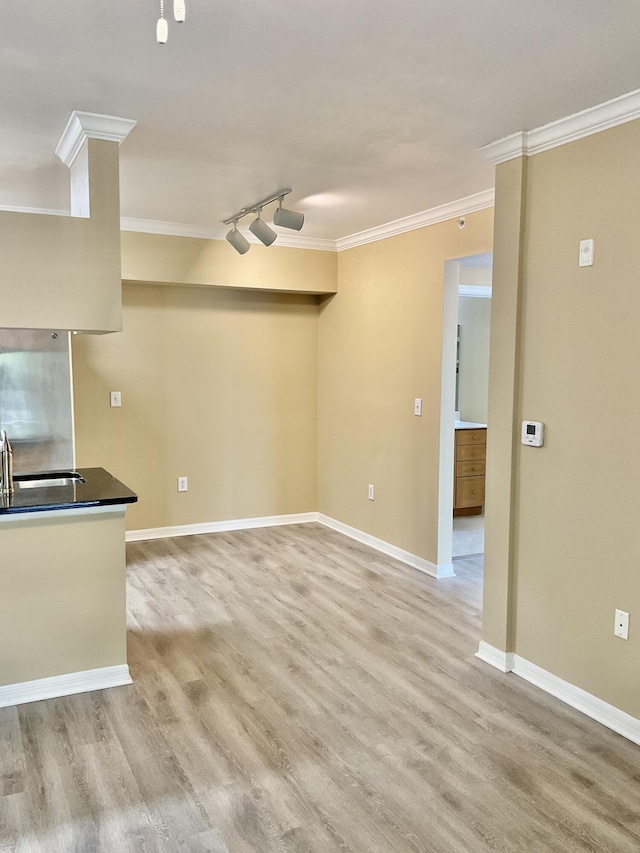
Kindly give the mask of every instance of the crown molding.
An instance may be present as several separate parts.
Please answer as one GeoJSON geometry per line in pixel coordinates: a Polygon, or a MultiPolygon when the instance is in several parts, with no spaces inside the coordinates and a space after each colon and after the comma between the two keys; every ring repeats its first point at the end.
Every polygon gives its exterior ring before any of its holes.
{"type": "Polygon", "coordinates": [[[478,149],[492,164],[497,165],[512,159],[523,156],[528,155],[528,132],[521,131],[500,139],[481,147],[478,149]]]}
{"type": "MultiPolygon", "coordinates": [[[[390,236],[441,222],[493,206],[495,192],[491,189],[480,193],[349,236],[336,240],[325,238],[306,237],[295,234],[290,235],[279,232],[275,245],[281,247],[335,252],[383,239],[390,236]]],[[[120,226],[122,231],[213,240],[225,240],[227,229],[154,220],[125,217],[121,217],[120,226]]],[[[64,216],[71,216],[69,210],[59,210],[18,206],[0,205],[0,211],[33,214],[64,216]]],[[[250,231],[241,231],[251,244],[262,245],[250,231]]]]}
{"type": "MultiPolygon", "coordinates": [[[[126,231],[213,240],[224,240],[229,228],[211,227],[161,221],[121,217],[121,230],[126,231]]],[[[289,248],[307,249],[327,251],[336,251],[336,241],[331,239],[307,237],[295,234],[288,235],[279,231],[276,242],[272,245],[289,248]]],[[[263,245],[251,232],[239,229],[251,244],[263,245]]]]}
{"type": "Polygon", "coordinates": [[[22,206],[4,205],[0,205],[0,211],[4,212],[34,214],[41,215],[64,216],[70,217],[71,213],[68,209],[64,210],[57,209],[39,208],[22,206]]]}
{"type": "Polygon", "coordinates": [[[341,238],[336,241],[338,252],[410,231],[482,210],[494,206],[495,192],[492,188],[397,220],[341,238]]]}
{"type": "Polygon", "coordinates": [[[85,112],[73,111],[55,149],[55,154],[70,168],[86,140],[90,138],[116,142],[121,143],[127,136],[136,124],[136,121],[122,118],[85,112]]]}
{"type": "Polygon", "coordinates": [[[640,117],[640,88],[624,95],[547,124],[529,131],[522,131],[488,144],[479,149],[489,161],[496,165],[521,156],[530,156],[583,138],[633,120],[640,117]]]}

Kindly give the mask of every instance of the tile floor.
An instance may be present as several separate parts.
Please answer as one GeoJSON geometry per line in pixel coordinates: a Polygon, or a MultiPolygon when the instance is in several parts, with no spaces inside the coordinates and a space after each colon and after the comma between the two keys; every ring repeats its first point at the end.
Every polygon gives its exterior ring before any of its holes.
{"type": "Polygon", "coordinates": [[[453,541],[452,556],[454,560],[469,556],[480,555],[484,553],[484,512],[482,515],[453,517],[453,541]]]}

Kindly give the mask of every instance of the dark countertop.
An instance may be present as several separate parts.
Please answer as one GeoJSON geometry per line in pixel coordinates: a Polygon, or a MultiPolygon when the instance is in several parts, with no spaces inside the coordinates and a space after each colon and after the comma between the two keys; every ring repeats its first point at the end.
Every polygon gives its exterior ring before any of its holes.
{"type": "MultiPolygon", "coordinates": [[[[46,487],[16,489],[11,496],[0,496],[0,515],[83,508],[131,503],[138,501],[137,495],[103,468],[79,468],[73,470],[81,475],[84,481],[66,485],[57,485],[46,487]]],[[[32,478],[35,475],[21,475],[17,472],[13,479],[32,478]]]]}

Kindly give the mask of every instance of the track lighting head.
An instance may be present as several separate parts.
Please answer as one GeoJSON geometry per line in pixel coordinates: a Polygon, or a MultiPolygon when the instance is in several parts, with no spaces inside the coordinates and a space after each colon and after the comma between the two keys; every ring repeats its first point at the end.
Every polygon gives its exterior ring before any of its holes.
{"type": "MultiPolygon", "coordinates": [[[[156,35],[158,44],[166,44],[168,37],[168,22],[165,16],[165,0],[160,0],[160,17],[157,22],[156,35]]],[[[185,21],[186,15],[185,0],[174,0],[174,17],[176,21],[181,23],[185,21]]]]}
{"type": "Polygon", "coordinates": [[[159,17],[157,24],[156,35],[158,44],[166,44],[168,37],[168,21],[163,17],[159,17]]]}
{"type": "Polygon", "coordinates": [[[249,250],[250,246],[249,242],[240,231],[237,230],[237,222],[233,221],[233,227],[226,235],[226,239],[240,255],[244,254],[249,250]]]}
{"type": "Polygon", "coordinates": [[[261,209],[258,209],[258,217],[250,224],[249,229],[265,246],[269,246],[276,240],[277,234],[274,230],[261,219],[261,209]]]}
{"type": "Polygon", "coordinates": [[[273,220],[275,225],[298,231],[301,230],[304,223],[304,214],[294,211],[282,208],[282,199],[280,197],[278,207],[275,212],[273,220]]]}

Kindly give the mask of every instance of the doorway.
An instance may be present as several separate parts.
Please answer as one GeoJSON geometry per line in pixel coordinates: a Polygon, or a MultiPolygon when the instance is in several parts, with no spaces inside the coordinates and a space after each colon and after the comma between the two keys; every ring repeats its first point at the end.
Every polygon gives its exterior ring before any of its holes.
{"type": "Polygon", "coordinates": [[[484,554],[484,456],[482,452],[486,447],[490,314],[492,265],[492,252],[446,261],[444,285],[441,409],[438,564],[454,566],[455,560],[484,554]],[[475,457],[472,464],[465,463],[467,448],[473,439],[480,445],[471,454],[475,457]],[[454,501],[457,508],[454,518],[454,501]]]}

